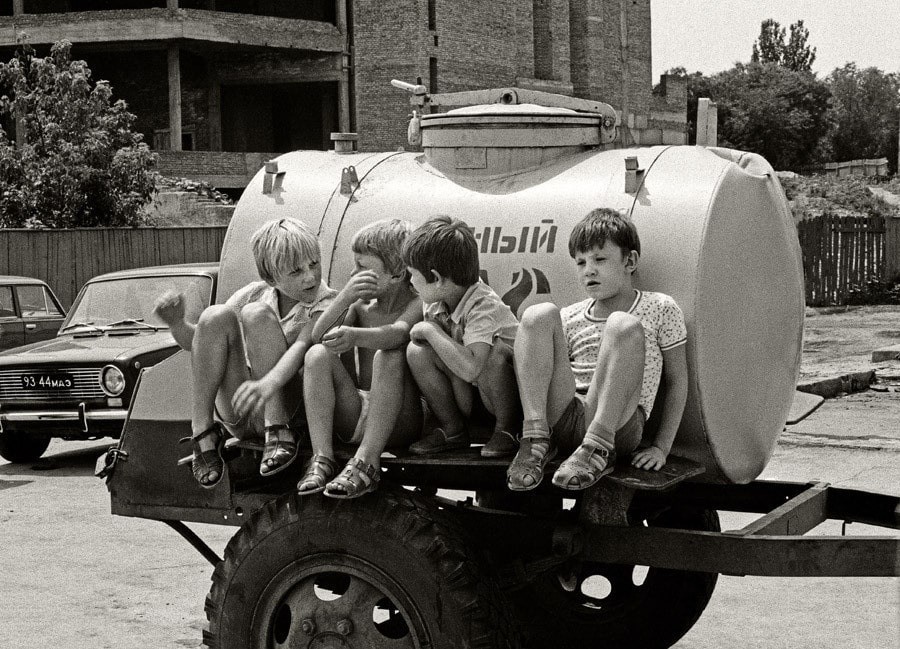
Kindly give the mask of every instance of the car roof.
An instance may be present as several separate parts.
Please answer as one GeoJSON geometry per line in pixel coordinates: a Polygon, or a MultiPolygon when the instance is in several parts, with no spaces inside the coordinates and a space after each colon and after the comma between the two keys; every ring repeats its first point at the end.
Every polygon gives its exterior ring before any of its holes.
{"type": "Polygon", "coordinates": [[[0,284],[17,284],[40,285],[46,285],[45,281],[36,278],[11,275],[0,275],[0,284]]]}
{"type": "Polygon", "coordinates": [[[89,282],[104,281],[116,279],[157,276],[194,274],[201,275],[211,275],[217,278],[219,266],[218,262],[205,262],[201,263],[190,263],[138,268],[116,271],[96,276],[90,279],[89,282]]]}

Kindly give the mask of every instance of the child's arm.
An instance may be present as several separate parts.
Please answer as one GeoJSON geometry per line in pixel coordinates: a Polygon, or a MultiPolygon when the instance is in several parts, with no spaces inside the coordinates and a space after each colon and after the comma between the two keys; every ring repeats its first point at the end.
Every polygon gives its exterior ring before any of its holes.
{"type": "Polygon", "coordinates": [[[349,312],[354,304],[359,300],[369,299],[373,296],[377,281],[375,273],[371,271],[362,271],[353,275],[334,300],[323,313],[310,333],[310,340],[315,343],[321,342],[323,335],[333,328],[347,322],[344,314],[349,312]]]}
{"type": "Polygon", "coordinates": [[[681,421],[687,397],[688,387],[688,377],[686,357],[686,345],[682,345],[662,351],[663,362],[662,381],[666,387],[662,407],[660,425],[652,446],[637,452],[632,459],[632,466],[649,470],[658,470],[664,466],[681,421]]]}
{"type": "Polygon", "coordinates": [[[361,347],[371,349],[395,349],[409,341],[411,328],[423,319],[422,304],[420,299],[416,298],[411,300],[399,317],[392,323],[378,327],[354,327],[348,320],[344,325],[327,332],[322,338],[322,342],[328,349],[337,354],[341,354],[355,347],[361,347]]]}
{"type": "Polygon", "coordinates": [[[438,356],[456,376],[469,383],[476,382],[484,368],[492,346],[485,342],[474,342],[466,346],[461,345],[454,340],[439,326],[433,322],[425,321],[414,325],[410,332],[411,341],[419,343],[424,342],[430,345],[438,356]]]}
{"type": "Polygon", "coordinates": [[[183,294],[173,291],[167,291],[156,301],[153,311],[169,328],[176,342],[182,349],[190,351],[195,330],[195,326],[185,321],[185,300],[183,294]]]}
{"type": "Polygon", "coordinates": [[[295,342],[291,344],[273,368],[260,379],[246,381],[238,387],[232,399],[232,405],[237,413],[242,416],[261,407],[283,386],[300,371],[307,351],[312,345],[311,336],[316,323],[321,317],[323,313],[316,313],[302,329],[295,342]]]}

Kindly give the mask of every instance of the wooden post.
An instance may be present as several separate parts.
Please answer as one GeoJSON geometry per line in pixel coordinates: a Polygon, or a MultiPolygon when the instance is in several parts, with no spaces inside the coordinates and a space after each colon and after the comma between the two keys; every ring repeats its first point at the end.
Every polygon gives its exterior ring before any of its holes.
{"type": "Polygon", "coordinates": [[[900,279],[900,216],[889,216],[885,218],[885,270],[882,281],[892,281],[900,279]]]}
{"type": "Polygon", "coordinates": [[[22,15],[25,13],[24,8],[24,0],[13,0],[13,15],[16,16],[22,15]]]}
{"type": "Polygon", "coordinates": [[[168,48],[168,84],[169,108],[170,151],[182,151],[181,96],[180,61],[180,50],[177,44],[172,43],[168,48]]]}
{"type": "Polygon", "coordinates": [[[699,98],[698,103],[696,143],[697,146],[717,146],[717,105],[708,98],[699,98]]]}
{"type": "Polygon", "coordinates": [[[215,71],[209,65],[208,118],[208,123],[209,151],[222,151],[222,131],[221,108],[221,84],[215,71]]]}

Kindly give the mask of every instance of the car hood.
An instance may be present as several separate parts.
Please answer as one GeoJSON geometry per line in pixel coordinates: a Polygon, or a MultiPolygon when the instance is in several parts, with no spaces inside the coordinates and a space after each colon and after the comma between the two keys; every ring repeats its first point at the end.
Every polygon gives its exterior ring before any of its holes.
{"type": "Polygon", "coordinates": [[[120,330],[111,335],[107,333],[99,335],[81,335],[65,334],[55,338],[0,352],[0,367],[48,362],[56,364],[93,364],[106,362],[127,360],[145,354],[177,346],[169,330],[156,332],[148,331],[120,330]]]}

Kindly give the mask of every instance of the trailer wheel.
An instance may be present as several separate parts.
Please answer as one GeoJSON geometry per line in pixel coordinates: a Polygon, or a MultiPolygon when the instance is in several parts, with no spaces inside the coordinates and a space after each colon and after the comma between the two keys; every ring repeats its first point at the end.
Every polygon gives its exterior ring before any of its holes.
{"type": "Polygon", "coordinates": [[[37,435],[29,435],[15,432],[0,433],[0,456],[12,463],[27,463],[39,459],[47,449],[51,440],[49,436],[37,435]]]}
{"type": "Polygon", "coordinates": [[[440,511],[406,491],[391,492],[384,488],[360,501],[339,501],[318,497],[285,496],[264,506],[251,517],[228,543],[223,561],[216,567],[205,608],[210,627],[204,632],[204,644],[211,649],[243,647],[250,649],[336,646],[377,648],[460,647],[508,648],[518,645],[512,640],[514,625],[503,617],[511,614],[501,595],[481,573],[469,557],[456,529],[440,511]]]}
{"type": "MultiPolygon", "coordinates": [[[[529,641],[528,646],[534,649],[573,647],[616,649],[660,649],[670,647],[688,631],[700,617],[712,594],[718,574],[584,562],[579,565],[548,573],[514,594],[529,641]]],[[[721,531],[717,511],[679,509],[669,511],[646,523],[652,526],[708,531],[721,531]]]]}

